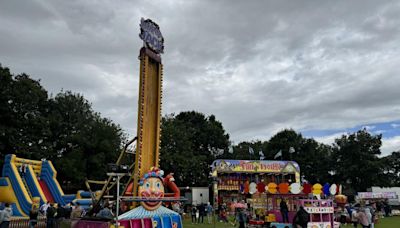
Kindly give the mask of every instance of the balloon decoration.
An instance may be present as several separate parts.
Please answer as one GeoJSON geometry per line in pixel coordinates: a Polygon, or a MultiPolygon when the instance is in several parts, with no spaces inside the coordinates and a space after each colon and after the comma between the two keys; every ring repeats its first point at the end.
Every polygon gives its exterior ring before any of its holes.
{"type": "Polygon", "coordinates": [[[277,192],[277,187],[278,187],[276,183],[272,182],[268,184],[267,187],[266,186],[268,192],[272,194],[278,193],[277,192]]]}
{"type": "Polygon", "coordinates": [[[303,186],[303,193],[308,194],[310,194],[312,191],[312,185],[307,183],[306,182],[303,186]]]}
{"type": "Polygon", "coordinates": [[[312,188],[312,193],[315,195],[320,195],[322,192],[322,185],[318,183],[316,184],[314,184],[312,188]]]}
{"type": "Polygon", "coordinates": [[[330,186],[327,182],[323,187],[323,193],[327,196],[331,195],[330,192],[330,186]]]}
{"type": "Polygon", "coordinates": [[[251,182],[253,183],[250,183],[249,188],[249,193],[252,194],[256,193],[257,191],[257,184],[255,182],[251,182]]]}
{"type": "Polygon", "coordinates": [[[329,189],[331,195],[336,195],[338,191],[337,190],[337,185],[336,184],[332,184],[329,189]]]}
{"type": "Polygon", "coordinates": [[[302,189],[302,185],[301,187],[300,183],[292,183],[290,186],[290,192],[293,194],[297,194],[301,193],[302,189]]]}
{"type": "Polygon", "coordinates": [[[249,193],[249,181],[246,180],[244,184],[244,192],[245,194],[249,193]]]}
{"type": "Polygon", "coordinates": [[[283,182],[278,184],[273,180],[276,180],[273,175],[269,177],[271,182],[265,182],[265,179],[259,178],[257,176],[251,177],[235,174],[233,175],[232,174],[225,176],[221,177],[218,181],[218,190],[238,191],[243,194],[258,194],[265,193],[274,194],[307,194],[305,195],[312,194],[318,196],[323,194],[326,196],[340,194],[340,190],[341,186],[336,184],[332,184],[326,183],[322,185],[318,183],[313,184],[307,183],[301,184],[296,182],[294,183],[283,182]]]}
{"type": "Polygon", "coordinates": [[[257,190],[260,194],[261,193],[265,192],[265,184],[263,182],[259,182],[257,185],[257,190]]]}
{"type": "Polygon", "coordinates": [[[278,185],[279,191],[279,193],[283,194],[287,194],[289,191],[289,184],[287,183],[281,183],[278,185]]]}

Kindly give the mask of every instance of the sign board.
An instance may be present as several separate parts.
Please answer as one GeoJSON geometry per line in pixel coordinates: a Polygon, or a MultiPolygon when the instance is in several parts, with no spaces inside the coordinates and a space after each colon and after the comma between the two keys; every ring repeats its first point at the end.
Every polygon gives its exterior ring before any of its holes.
{"type": "Polygon", "coordinates": [[[332,207],[304,207],[305,210],[310,214],[330,214],[334,213],[334,208],[332,207]]]}
{"type": "Polygon", "coordinates": [[[397,199],[398,197],[396,193],[397,192],[358,192],[358,197],[361,199],[397,199]]]}
{"type": "Polygon", "coordinates": [[[299,165],[295,162],[291,161],[259,160],[215,160],[212,165],[213,170],[222,173],[226,172],[227,173],[231,172],[238,173],[299,173],[300,171],[299,165]]]}
{"type": "Polygon", "coordinates": [[[156,23],[149,19],[146,19],[146,20],[142,18],[140,24],[140,31],[139,37],[144,41],[146,46],[158,54],[164,53],[164,39],[162,35],[159,27],[156,23]]]}
{"type": "Polygon", "coordinates": [[[329,222],[310,222],[307,224],[307,228],[332,228],[331,223],[329,222]]]}

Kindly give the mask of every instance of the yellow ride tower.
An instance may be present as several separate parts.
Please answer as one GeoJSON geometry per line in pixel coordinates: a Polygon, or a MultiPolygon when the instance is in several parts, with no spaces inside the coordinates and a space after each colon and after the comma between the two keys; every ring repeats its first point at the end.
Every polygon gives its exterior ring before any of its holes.
{"type": "Polygon", "coordinates": [[[137,144],[134,170],[133,177],[133,196],[137,196],[139,178],[153,166],[158,167],[159,163],[160,130],[161,114],[162,82],[163,67],[160,54],[164,51],[164,41],[158,25],[149,19],[146,20],[142,19],[140,24],[141,32],[139,36],[144,42],[144,47],[141,48],[139,57],[140,61],[140,74],[139,93],[138,110],[137,133],[137,144]]]}

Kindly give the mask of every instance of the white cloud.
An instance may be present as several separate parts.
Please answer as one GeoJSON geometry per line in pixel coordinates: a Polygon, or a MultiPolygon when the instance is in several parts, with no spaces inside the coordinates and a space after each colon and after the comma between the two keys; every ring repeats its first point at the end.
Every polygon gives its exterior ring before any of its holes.
{"type": "Polygon", "coordinates": [[[331,135],[316,137],[313,138],[318,142],[328,145],[332,145],[333,144],[335,139],[342,137],[344,135],[348,135],[348,133],[346,132],[339,132],[331,135]]]}
{"type": "MultiPolygon", "coordinates": [[[[380,147],[382,153],[381,156],[385,156],[395,151],[400,151],[400,136],[394,136],[396,137],[386,138],[382,138],[382,144],[381,149],[380,147]]],[[[314,137],[315,140],[321,143],[328,144],[326,145],[331,145],[333,144],[335,139],[339,138],[343,135],[349,135],[349,133],[344,132],[341,132],[330,135],[318,137],[314,137]]]]}
{"type": "Polygon", "coordinates": [[[391,123],[391,127],[394,128],[399,128],[400,126],[400,124],[393,123],[392,125],[391,123]]]}
{"type": "Polygon", "coordinates": [[[392,152],[396,151],[400,151],[400,136],[394,136],[396,137],[387,138],[383,138],[382,141],[382,148],[381,146],[382,155],[388,155],[392,152]]]}

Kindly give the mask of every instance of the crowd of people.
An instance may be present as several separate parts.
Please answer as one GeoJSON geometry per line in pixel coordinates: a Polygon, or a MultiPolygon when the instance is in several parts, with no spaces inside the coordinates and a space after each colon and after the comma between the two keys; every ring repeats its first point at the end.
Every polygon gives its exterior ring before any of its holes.
{"type": "MultiPolygon", "coordinates": [[[[240,228],[244,228],[250,220],[251,214],[250,212],[244,203],[239,204],[239,207],[227,208],[227,204],[223,203],[219,204],[215,212],[216,217],[217,221],[229,224],[233,226],[237,226],[240,228]]],[[[193,205],[189,208],[192,224],[197,224],[204,223],[204,217],[208,216],[207,217],[207,221],[210,225],[212,222],[213,214],[214,210],[213,206],[209,203],[205,204],[193,205]]],[[[306,210],[301,206],[293,219],[293,227],[298,227],[300,228],[307,227],[307,223],[309,222],[309,215],[306,210]]],[[[288,216],[286,216],[287,212],[287,204],[285,208],[284,204],[286,204],[283,200],[282,206],[282,212],[286,221],[286,222],[290,222],[288,216]]]]}
{"type": "MultiPolygon", "coordinates": [[[[46,222],[46,228],[54,228],[58,227],[64,220],[77,219],[85,216],[87,212],[81,205],[77,202],[72,205],[67,203],[65,206],[59,206],[55,203],[46,202],[40,206],[34,204],[29,212],[29,228],[33,228],[37,226],[39,218],[44,218],[46,222]]],[[[13,211],[11,205],[7,203],[4,204],[4,209],[0,211],[0,228],[8,228],[10,224],[13,211]]],[[[114,214],[112,210],[112,204],[106,203],[99,209],[99,211],[92,216],[102,219],[106,219],[110,220],[114,219],[114,214]]]]}
{"type": "Polygon", "coordinates": [[[195,224],[204,223],[204,217],[207,217],[207,220],[208,224],[211,224],[212,222],[213,208],[209,202],[206,204],[192,205],[190,209],[192,224],[195,224]]]}
{"type": "Polygon", "coordinates": [[[370,228],[374,228],[375,223],[379,218],[391,216],[391,206],[385,201],[379,201],[367,205],[359,207],[349,206],[349,205],[342,209],[339,209],[337,216],[339,221],[343,224],[352,223],[354,227],[370,228]]]}

